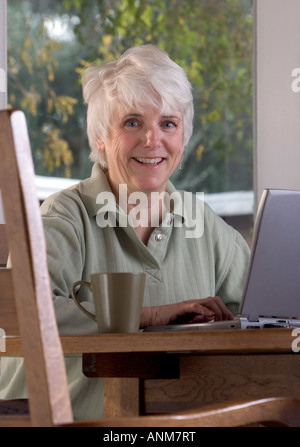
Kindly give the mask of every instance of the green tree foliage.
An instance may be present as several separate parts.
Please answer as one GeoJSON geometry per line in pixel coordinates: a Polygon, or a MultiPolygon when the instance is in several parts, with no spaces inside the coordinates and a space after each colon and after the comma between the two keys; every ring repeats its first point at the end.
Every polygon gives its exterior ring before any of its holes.
{"type": "Polygon", "coordinates": [[[26,111],[31,131],[31,137],[37,172],[43,173],[47,170],[56,175],[70,175],[81,178],[89,175],[88,148],[85,127],[85,114],[80,85],[80,74],[87,63],[96,60],[103,62],[117,58],[127,47],[145,43],[155,44],[164,49],[185,69],[193,86],[195,102],[194,134],[184,156],[183,171],[174,173],[173,180],[177,186],[194,191],[214,192],[252,188],[252,27],[251,0],[88,0],[40,1],[22,2],[12,0],[8,3],[9,18],[14,24],[14,30],[9,33],[9,100],[12,107],[20,106],[26,111]],[[49,32],[51,24],[66,24],[65,32],[55,37],[49,32]]]}
{"type": "Polygon", "coordinates": [[[9,32],[8,45],[8,82],[8,106],[19,107],[24,110],[27,116],[34,156],[37,167],[41,163],[42,173],[46,169],[50,174],[63,167],[61,171],[66,177],[71,175],[70,169],[73,162],[73,155],[69,143],[64,137],[60,124],[64,125],[68,121],[68,117],[74,113],[74,108],[78,101],[75,97],[59,92],[54,83],[56,73],[59,67],[58,55],[61,49],[60,42],[49,37],[43,20],[38,16],[32,14],[29,2],[14,2],[8,4],[8,28],[9,32]]]}

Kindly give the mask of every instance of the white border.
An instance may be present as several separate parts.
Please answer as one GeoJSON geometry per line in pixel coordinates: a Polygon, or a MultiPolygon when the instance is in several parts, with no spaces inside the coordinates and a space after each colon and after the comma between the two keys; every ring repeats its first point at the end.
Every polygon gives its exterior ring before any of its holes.
{"type": "MultiPolygon", "coordinates": [[[[7,0],[0,0],[0,62],[1,78],[2,80],[4,75],[5,88],[7,85],[7,0]]],[[[3,92],[3,83],[1,83],[0,96],[0,110],[6,109],[7,105],[7,91],[3,92]]]]}

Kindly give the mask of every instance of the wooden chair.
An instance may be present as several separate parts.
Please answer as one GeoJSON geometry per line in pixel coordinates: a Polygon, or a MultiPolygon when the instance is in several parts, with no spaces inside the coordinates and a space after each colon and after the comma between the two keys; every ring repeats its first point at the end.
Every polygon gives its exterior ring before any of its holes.
{"type": "MultiPolygon", "coordinates": [[[[226,404],[217,404],[203,407],[197,410],[192,410],[173,414],[132,417],[104,418],[103,420],[89,421],[88,426],[95,427],[197,427],[244,427],[255,426],[259,427],[278,426],[292,426],[299,427],[300,419],[299,413],[300,403],[297,399],[274,397],[258,400],[249,401],[249,400],[230,402],[226,404]]],[[[80,427],[87,425],[86,423],[77,422],[72,425],[80,427]]]]}
{"type": "MultiPolygon", "coordinates": [[[[0,414],[0,426],[96,426],[100,427],[121,426],[194,426],[242,426],[269,421],[286,425],[300,426],[300,401],[288,398],[275,398],[218,405],[188,412],[161,416],[147,416],[124,418],[105,418],[95,421],[74,422],[73,418],[65,368],[64,355],[55,317],[50,285],[43,228],[34,181],[34,172],[25,117],[21,111],[0,111],[0,148],[1,152],[0,173],[0,186],[2,193],[6,225],[7,244],[11,260],[11,269],[0,269],[0,327],[10,336],[20,336],[21,340],[29,402],[29,415],[22,415],[19,411],[14,414],[0,414]]],[[[0,409],[9,406],[9,402],[2,402],[0,409]]]]}
{"type": "Polygon", "coordinates": [[[30,416],[33,425],[49,425],[72,421],[72,414],[62,351],[54,313],[47,265],[46,252],[43,229],[34,179],[34,171],[25,117],[22,111],[0,111],[0,145],[1,151],[0,182],[6,226],[7,243],[13,268],[0,270],[1,298],[0,327],[5,330],[6,335],[21,335],[29,400],[30,416]]]}

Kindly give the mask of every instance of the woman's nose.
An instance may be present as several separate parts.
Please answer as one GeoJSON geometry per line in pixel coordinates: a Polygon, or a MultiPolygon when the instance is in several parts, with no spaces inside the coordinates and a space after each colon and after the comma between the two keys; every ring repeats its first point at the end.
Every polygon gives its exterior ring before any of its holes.
{"type": "Polygon", "coordinates": [[[147,128],[145,132],[145,147],[154,148],[158,147],[160,142],[160,133],[159,129],[154,126],[150,126],[152,127],[147,128]]]}

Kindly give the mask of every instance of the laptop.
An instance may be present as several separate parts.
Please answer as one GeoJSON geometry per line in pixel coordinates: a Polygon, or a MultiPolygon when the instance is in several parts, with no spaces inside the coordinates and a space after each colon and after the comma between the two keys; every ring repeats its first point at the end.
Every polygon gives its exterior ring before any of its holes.
{"type": "Polygon", "coordinates": [[[242,299],[237,317],[233,320],[191,324],[172,324],[164,326],[153,326],[145,328],[143,332],[192,331],[230,329],[246,329],[282,327],[289,328],[300,327],[300,191],[276,189],[265,189],[260,200],[255,222],[253,241],[250,260],[242,299]]]}

